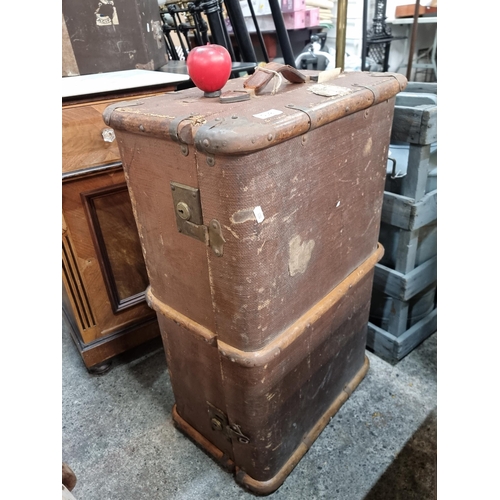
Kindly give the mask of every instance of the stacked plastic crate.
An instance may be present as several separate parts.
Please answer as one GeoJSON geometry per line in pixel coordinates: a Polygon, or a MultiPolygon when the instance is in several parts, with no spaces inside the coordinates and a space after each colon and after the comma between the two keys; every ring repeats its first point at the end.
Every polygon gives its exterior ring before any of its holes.
{"type": "Polygon", "coordinates": [[[409,82],[406,91],[397,95],[393,124],[379,240],[385,248],[385,254],[382,260],[376,265],[367,340],[368,348],[381,357],[391,362],[398,362],[424,340],[437,330],[437,100],[437,84],[409,82]]]}

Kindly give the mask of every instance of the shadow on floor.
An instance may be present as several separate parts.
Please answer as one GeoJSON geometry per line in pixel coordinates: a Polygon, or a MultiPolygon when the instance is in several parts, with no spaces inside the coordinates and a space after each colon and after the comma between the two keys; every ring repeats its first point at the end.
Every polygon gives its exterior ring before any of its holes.
{"type": "Polygon", "coordinates": [[[435,408],[408,441],[404,447],[367,495],[363,500],[432,500],[437,498],[437,412],[435,408]]]}

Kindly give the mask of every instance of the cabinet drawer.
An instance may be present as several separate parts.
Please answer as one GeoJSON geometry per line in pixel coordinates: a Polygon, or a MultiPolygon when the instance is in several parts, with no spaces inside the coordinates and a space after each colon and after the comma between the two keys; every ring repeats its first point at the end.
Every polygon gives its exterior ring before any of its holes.
{"type": "Polygon", "coordinates": [[[102,118],[102,113],[109,103],[101,103],[103,102],[63,108],[62,113],[62,172],[67,172],[109,163],[119,161],[120,157],[116,140],[112,129],[105,124],[102,118]]]}
{"type": "MultiPolygon", "coordinates": [[[[106,107],[114,102],[144,98],[144,96],[121,97],[114,99],[101,100],[94,102],[67,105],[62,107],[62,173],[113,163],[121,160],[113,129],[105,124],[102,118],[102,114],[106,107]]],[[[148,93],[146,97],[151,97],[163,92],[148,93]]]]}

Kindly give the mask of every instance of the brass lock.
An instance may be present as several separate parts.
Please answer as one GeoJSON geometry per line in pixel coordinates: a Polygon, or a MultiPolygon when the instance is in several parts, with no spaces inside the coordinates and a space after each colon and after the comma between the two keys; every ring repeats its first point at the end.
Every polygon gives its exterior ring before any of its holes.
{"type": "Polygon", "coordinates": [[[179,202],[176,207],[178,216],[182,219],[185,220],[190,220],[191,216],[191,212],[189,206],[184,202],[179,202]]]}
{"type": "Polygon", "coordinates": [[[199,189],[189,186],[174,182],[170,182],[176,218],[177,228],[180,233],[192,237],[201,241],[212,248],[216,256],[221,257],[223,254],[223,249],[225,240],[222,234],[220,223],[215,219],[210,220],[208,227],[203,224],[203,220],[200,193],[199,189]]]}

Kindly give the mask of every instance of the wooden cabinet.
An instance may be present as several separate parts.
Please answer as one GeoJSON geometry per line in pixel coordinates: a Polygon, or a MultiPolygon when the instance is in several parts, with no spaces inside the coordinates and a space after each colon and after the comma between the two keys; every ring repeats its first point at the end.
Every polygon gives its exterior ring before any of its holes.
{"type": "Polygon", "coordinates": [[[149,282],[120,157],[113,130],[106,126],[102,118],[103,109],[114,102],[151,96],[175,89],[175,84],[165,84],[161,88],[120,91],[114,91],[98,98],[88,95],[62,100],[62,248],[63,314],[69,323],[71,334],[90,372],[114,356],[158,336],[159,330],[155,313],[145,302],[145,291],[149,282]]]}

